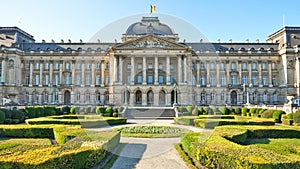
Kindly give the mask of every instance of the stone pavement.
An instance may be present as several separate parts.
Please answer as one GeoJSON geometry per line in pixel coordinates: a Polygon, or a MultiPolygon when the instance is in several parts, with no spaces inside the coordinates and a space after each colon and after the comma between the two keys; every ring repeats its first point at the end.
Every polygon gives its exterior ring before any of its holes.
{"type": "MultiPolygon", "coordinates": [[[[186,169],[188,168],[185,163],[180,157],[178,153],[174,147],[174,144],[180,142],[180,138],[139,138],[121,137],[120,143],[127,143],[119,155],[119,158],[117,159],[111,169],[154,169],[186,169]]],[[[209,132],[212,130],[201,129],[190,126],[185,126],[181,125],[173,124],[174,120],[162,120],[148,119],[144,120],[138,119],[128,119],[129,124],[103,128],[95,130],[100,131],[110,130],[116,127],[145,125],[168,126],[178,127],[188,129],[197,132],[209,132]]]]}

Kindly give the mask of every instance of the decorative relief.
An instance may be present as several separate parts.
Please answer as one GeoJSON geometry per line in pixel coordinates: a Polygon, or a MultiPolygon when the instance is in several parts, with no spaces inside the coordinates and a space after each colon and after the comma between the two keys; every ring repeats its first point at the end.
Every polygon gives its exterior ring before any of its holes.
{"type": "Polygon", "coordinates": [[[179,47],[175,45],[167,42],[152,38],[147,38],[149,39],[146,39],[134,42],[124,46],[120,46],[120,48],[174,48],[179,47]]]}

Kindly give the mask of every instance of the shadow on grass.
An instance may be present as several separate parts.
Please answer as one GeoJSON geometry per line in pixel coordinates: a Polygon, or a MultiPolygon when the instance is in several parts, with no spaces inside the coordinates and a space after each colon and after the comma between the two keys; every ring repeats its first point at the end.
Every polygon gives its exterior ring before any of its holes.
{"type": "Polygon", "coordinates": [[[261,144],[269,144],[270,142],[271,141],[267,138],[262,138],[260,139],[247,139],[244,144],[246,145],[261,144]]]}

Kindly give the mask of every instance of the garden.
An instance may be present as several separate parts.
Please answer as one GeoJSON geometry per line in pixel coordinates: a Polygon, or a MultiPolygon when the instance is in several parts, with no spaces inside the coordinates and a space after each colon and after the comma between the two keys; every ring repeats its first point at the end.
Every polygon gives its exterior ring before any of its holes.
{"type": "Polygon", "coordinates": [[[12,110],[0,109],[0,141],[0,164],[1,168],[9,169],[18,168],[74,168],[89,168],[94,166],[102,160],[119,144],[120,138],[120,132],[116,131],[102,132],[98,132],[91,130],[85,130],[84,128],[104,127],[108,125],[125,124],[128,119],[118,117],[118,112],[122,110],[121,108],[107,107],[81,108],[64,106],[60,107],[40,106],[30,106],[20,110],[12,110]]]}

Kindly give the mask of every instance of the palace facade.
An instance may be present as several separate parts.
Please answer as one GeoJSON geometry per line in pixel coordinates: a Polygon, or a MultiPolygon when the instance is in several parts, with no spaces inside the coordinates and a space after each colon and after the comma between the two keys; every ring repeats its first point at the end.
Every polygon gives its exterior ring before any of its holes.
{"type": "Polygon", "coordinates": [[[169,25],[160,22],[158,17],[143,17],[141,21],[132,24],[123,35],[121,43],[90,43],[65,41],[57,42],[46,42],[36,43],[33,36],[16,27],[0,27],[0,70],[0,97],[12,100],[15,104],[24,105],[60,104],[73,105],[97,105],[112,104],[116,105],[171,106],[174,102],[180,105],[240,105],[248,102],[252,104],[264,104],[271,105],[284,104],[287,94],[299,95],[300,73],[299,59],[300,55],[300,27],[285,27],[269,36],[266,42],[247,42],[242,43],[230,42],[226,43],[216,42],[212,43],[202,42],[197,43],[179,42],[179,37],[169,25]]]}

